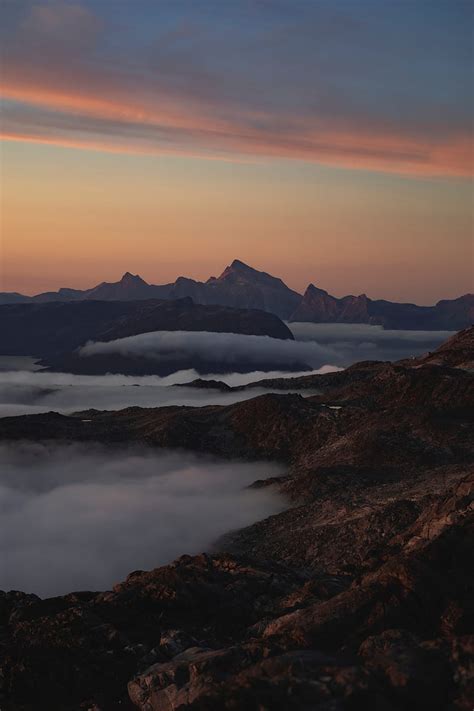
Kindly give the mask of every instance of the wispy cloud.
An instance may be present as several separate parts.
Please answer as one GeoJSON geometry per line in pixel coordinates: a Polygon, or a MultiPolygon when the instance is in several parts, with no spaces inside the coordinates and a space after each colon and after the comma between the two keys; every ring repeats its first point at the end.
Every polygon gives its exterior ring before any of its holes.
{"type": "MultiPolygon", "coordinates": [[[[6,139],[106,151],[190,155],[231,160],[250,158],[291,158],[339,166],[419,175],[468,176],[472,165],[470,122],[465,97],[446,97],[445,83],[451,79],[438,74],[439,89],[432,88],[432,77],[412,76],[425,99],[426,111],[408,88],[404,87],[404,57],[398,58],[402,71],[396,77],[376,33],[377,27],[365,26],[346,5],[334,16],[325,8],[310,10],[302,5],[291,17],[282,12],[269,13],[267,7],[235,15],[235,8],[217,7],[213,24],[205,2],[200,13],[188,3],[144,9],[142,4],[122,3],[122,11],[130,24],[126,33],[106,3],[100,6],[62,2],[36,3],[21,2],[22,13],[4,9],[7,30],[3,34],[2,92],[6,99],[1,131],[6,139]],[[380,52],[380,62],[387,64],[387,81],[392,82],[392,95],[401,95],[397,107],[381,81],[375,50],[380,52]],[[352,62],[344,67],[349,46],[353,51],[352,62]],[[365,41],[372,45],[373,57],[360,43],[365,41]],[[438,111],[432,111],[438,93],[438,111]]],[[[410,56],[417,57],[411,44],[406,50],[410,56]]],[[[390,27],[381,25],[378,31],[388,33],[390,27]]],[[[456,55],[450,61],[456,71],[456,55]]]]}

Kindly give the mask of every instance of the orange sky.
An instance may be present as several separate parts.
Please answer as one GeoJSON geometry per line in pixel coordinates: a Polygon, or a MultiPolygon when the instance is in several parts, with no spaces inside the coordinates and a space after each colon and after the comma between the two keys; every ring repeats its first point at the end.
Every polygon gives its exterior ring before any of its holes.
{"type": "Polygon", "coordinates": [[[472,169],[472,6],[464,0],[440,0],[436,3],[380,3],[376,0],[320,2],[234,3],[128,0],[115,4],[94,0],[26,0],[0,4],[1,90],[4,99],[0,133],[3,137],[0,219],[0,290],[36,293],[65,286],[85,288],[104,280],[115,281],[128,270],[155,284],[174,280],[179,274],[201,279],[220,273],[235,257],[281,277],[302,292],[310,281],[337,295],[366,292],[371,296],[428,303],[474,291],[472,169]]]}
{"type": "Polygon", "coordinates": [[[472,213],[469,182],[450,179],[423,180],[318,167],[308,163],[264,160],[242,163],[171,157],[120,155],[11,142],[3,145],[3,184],[1,218],[2,252],[1,289],[33,293],[65,286],[87,288],[103,280],[116,281],[127,269],[153,283],[171,281],[181,274],[201,279],[220,272],[234,257],[283,277],[289,285],[302,291],[310,281],[338,295],[365,291],[371,296],[427,303],[473,290],[472,213]]]}

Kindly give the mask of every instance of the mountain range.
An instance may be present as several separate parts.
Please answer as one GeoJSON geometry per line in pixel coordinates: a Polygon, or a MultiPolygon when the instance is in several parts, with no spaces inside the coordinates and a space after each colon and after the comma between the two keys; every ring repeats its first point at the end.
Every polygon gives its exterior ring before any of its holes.
{"type": "Polygon", "coordinates": [[[173,283],[161,285],[149,284],[139,276],[126,272],[119,282],[104,282],[90,289],[82,290],[62,288],[55,292],[45,292],[31,297],[13,292],[0,292],[0,304],[87,301],[130,301],[150,299],[177,299],[190,296],[195,303],[205,305],[217,305],[243,309],[259,309],[272,313],[285,320],[319,323],[362,323],[378,325],[391,329],[455,330],[464,328],[474,323],[474,294],[466,294],[456,299],[439,301],[434,306],[421,306],[413,304],[370,299],[366,294],[338,298],[310,283],[303,295],[291,289],[279,278],[255,269],[236,259],[217,277],[210,277],[205,283],[181,276],[173,283]]]}

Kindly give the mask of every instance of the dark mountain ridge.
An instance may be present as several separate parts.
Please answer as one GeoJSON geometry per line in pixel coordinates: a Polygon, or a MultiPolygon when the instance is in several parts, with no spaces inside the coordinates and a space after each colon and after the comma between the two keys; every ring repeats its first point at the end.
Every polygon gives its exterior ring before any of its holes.
{"type": "Polygon", "coordinates": [[[452,300],[443,300],[432,306],[420,306],[409,303],[398,303],[385,300],[371,300],[365,293],[358,296],[346,296],[339,299],[310,284],[307,289],[300,304],[292,314],[289,320],[295,322],[330,323],[364,323],[383,326],[388,329],[419,330],[457,330],[471,325],[474,321],[474,294],[468,294],[452,300]]]}
{"type": "Polygon", "coordinates": [[[280,279],[265,272],[259,271],[236,259],[217,277],[212,277],[203,282],[180,276],[174,283],[162,285],[150,285],[137,275],[125,273],[120,281],[112,283],[105,282],[85,291],[64,288],[30,297],[15,293],[0,293],[0,304],[4,303],[98,300],[114,300],[173,299],[190,297],[197,303],[205,305],[219,305],[237,308],[259,309],[275,314],[284,320],[320,323],[336,322],[343,323],[364,323],[380,325],[390,329],[454,330],[470,326],[474,321],[474,294],[468,294],[452,300],[443,300],[432,306],[419,306],[407,303],[397,303],[384,300],[372,300],[364,294],[337,298],[310,283],[303,296],[290,288],[280,279]]]}
{"type": "MultiPolygon", "coordinates": [[[[134,358],[116,355],[81,357],[77,349],[90,341],[110,341],[153,331],[199,331],[246,334],[293,340],[293,335],[286,325],[274,314],[262,311],[195,304],[190,297],[176,300],[116,301],[83,301],[0,305],[0,355],[33,355],[42,359],[42,364],[56,370],[89,374],[112,372],[128,374],[155,374],[166,375],[177,370],[173,361],[161,363],[145,358],[134,358]]],[[[201,372],[222,372],[222,367],[211,352],[206,362],[196,356],[181,354],[179,361],[180,369],[194,368],[201,372]]],[[[246,364],[243,358],[239,365],[243,372],[255,369],[255,362],[246,364]]],[[[305,363],[297,363],[294,367],[305,368],[305,363]]],[[[267,364],[262,361],[261,366],[268,371],[267,364]]]]}

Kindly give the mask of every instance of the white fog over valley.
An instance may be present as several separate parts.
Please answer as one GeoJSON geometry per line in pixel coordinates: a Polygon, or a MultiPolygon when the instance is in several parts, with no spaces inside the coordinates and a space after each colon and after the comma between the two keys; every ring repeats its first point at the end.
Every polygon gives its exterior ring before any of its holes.
{"type": "MultiPolygon", "coordinates": [[[[176,386],[182,382],[189,382],[201,376],[195,371],[182,371],[164,378],[157,376],[131,376],[115,375],[91,376],[57,373],[17,371],[0,372],[0,417],[23,415],[54,411],[67,414],[86,409],[111,410],[122,409],[130,406],[155,407],[174,405],[202,406],[207,405],[227,405],[272,391],[259,386],[247,391],[227,392],[213,389],[176,386]]],[[[275,371],[267,373],[255,372],[244,374],[236,373],[225,375],[205,375],[204,379],[221,380],[231,385],[242,385],[262,378],[275,377],[290,377],[298,374],[275,371]]],[[[328,367],[315,372],[329,372],[338,368],[328,367]]]]}
{"type": "MultiPolygon", "coordinates": [[[[275,464],[224,462],[198,455],[130,447],[32,442],[8,443],[0,444],[0,589],[20,589],[44,596],[62,594],[74,589],[106,589],[137,568],[152,568],[171,561],[181,554],[207,550],[227,531],[251,524],[284,508],[285,503],[273,488],[246,489],[255,480],[283,474],[283,469],[275,464]]],[[[185,386],[194,379],[220,380],[233,387],[265,379],[335,371],[361,360],[404,359],[433,349],[451,334],[444,332],[385,331],[375,326],[328,324],[290,324],[297,341],[282,341],[266,337],[194,332],[152,333],[103,344],[88,344],[86,352],[114,352],[138,354],[153,359],[169,359],[176,350],[205,357],[209,350],[230,368],[225,375],[178,369],[169,377],[110,374],[94,376],[47,372],[31,357],[0,357],[0,417],[55,411],[66,414],[91,408],[110,410],[132,406],[157,407],[168,405],[226,405],[273,391],[263,385],[241,392],[185,386]],[[273,370],[240,373],[233,370],[244,357],[249,362],[267,359],[273,370]],[[307,371],[289,372],[285,369],[297,356],[311,368],[307,371]]]]}
{"type": "Polygon", "coordinates": [[[247,489],[248,485],[258,479],[281,475],[284,470],[276,464],[227,462],[191,454],[153,450],[137,447],[123,448],[86,444],[25,443],[0,444],[0,589],[19,589],[45,596],[56,595],[79,589],[107,589],[133,570],[152,568],[166,563],[185,553],[193,554],[207,550],[223,533],[249,524],[283,509],[284,501],[271,489],[247,489]]]}
{"type": "Polygon", "coordinates": [[[340,367],[344,367],[361,360],[394,360],[420,354],[437,346],[452,334],[446,331],[385,331],[382,327],[369,325],[289,323],[296,340],[283,340],[270,337],[229,333],[219,333],[179,331],[166,331],[150,332],[106,342],[89,343],[80,349],[80,355],[85,358],[96,355],[120,355],[126,357],[141,357],[162,362],[174,361],[179,369],[180,359],[190,356],[205,359],[212,355],[212,359],[232,371],[242,362],[251,363],[269,362],[272,369],[291,369],[296,362],[316,369],[328,364],[340,367]]]}
{"type": "Polygon", "coordinates": [[[394,360],[419,355],[436,347],[450,336],[452,332],[412,331],[386,331],[378,326],[365,325],[292,323],[291,328],[297,341],[283,341],[263,336],[198,332],[168,332],[148,333],[107,343],[88,344],[86,353],[106,352],[139,354],[152,359],[169,359],[177,351],[205,355],[210,352],[230,367],[227,374],[201,374],[194,370],[179,370],[179,359],[176,372],[168,376],[129,376],[114,374],[93,376],[46,372],[34,365],[35,360],[26,358],[0,357],[0,417],[55,411],[66,414],[89,408],[108,410],[119,409],[130,406],[155,407],[174,405],[200,406],[214,404],[228,405],[270,391],[261,387],[241,392],[223,392],[213,389],[186,388],[181,386],[198,378],[221,381],[231,386],[239,386],[265,379],[331,372],[363,360],[394,360]],[[248,361],[252,352],[257,362],[265,358],[274,366],[267,372],[259,370],[241,373],[231,370],[244,358],[248,361]],[[306,361],[310,370],[293,372],[281,369],[298,358],[306,361]]]}

